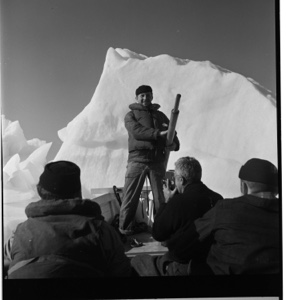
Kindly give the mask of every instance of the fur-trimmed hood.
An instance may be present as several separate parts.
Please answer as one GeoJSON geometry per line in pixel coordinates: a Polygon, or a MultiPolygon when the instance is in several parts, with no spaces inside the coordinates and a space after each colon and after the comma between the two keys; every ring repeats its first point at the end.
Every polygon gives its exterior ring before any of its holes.
{"type": "Polygon", "coordinates": [[[51,200],[40,200],[36,202],[31,203],[26,207],[25,212],[28,218],[33,218],[46,216],[51,215],[70,215],[70,214],[87,216],[92,217],[98,217],[99,220],[103,220],[104,218],[101,214],[101,209],[98,203],[95,202],[88,199],[81,199],[76,199],[51,200]]]}
{"type": "Polygon", "coordinates": [[[134,110],[138,110],[147,111],[151,110],[156,111],[160,108],[160,105],[155,103],[153,105],[153,103],[149,106],[147,107],[139,103],[133,103],[129,105],[129,109],[134,110]]]}

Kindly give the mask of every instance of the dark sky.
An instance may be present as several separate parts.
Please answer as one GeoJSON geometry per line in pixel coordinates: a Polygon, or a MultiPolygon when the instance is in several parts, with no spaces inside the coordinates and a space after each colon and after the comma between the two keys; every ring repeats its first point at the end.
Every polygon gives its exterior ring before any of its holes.
{"type": "Polygon", "coordinates": [[[61,144],[56,132],[67,125],[90,101],[100,78],[108,47],[123,48],[149,56],[164,54],[196,61],[208,60],[222,67],[252,78],[266,88],[276,94],[276,83],[275,0],[109,0],[1,0],[2,112],[10,121],[19,120],[27,139],[38,138],[54,143],[52,150],[56,152],[61,144]]]}

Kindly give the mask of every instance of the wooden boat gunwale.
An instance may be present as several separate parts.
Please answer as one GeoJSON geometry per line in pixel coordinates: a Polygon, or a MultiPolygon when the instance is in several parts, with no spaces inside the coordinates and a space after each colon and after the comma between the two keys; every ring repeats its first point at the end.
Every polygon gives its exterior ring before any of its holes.
{"type": "MultiPolygon", "coordinates": [[[[153,238],[150,232],[146,232],[127,237],[127,243],[124,244],[125,248],[125,253],[127,257],[131,258],[139,254],[162,255],[167,252],[167,248],[161,245],[161,243],[153,238]],[[139,247],[131,248],[131,240],[134,238],[139,241],[143,242],[143,246],[139,247]]],[[[90,200],[97,202],[101,206],[102,214],[107,222],[111,223],[115,216],[120,210],[120,205],[113,188],[98,188],[96,189],[91,189],[91,193],[95,197],[90,200]]],[[[137,210],[136,217],[137,220],[145,223],[150,226],[150,219],[146,214],[142,220],[142,212],[146,212],[146,202],[144,202],[151,190],[151,186],[144,186],[142,190],[141,197],[137,210]]],[[[118,190],[121,197],[123,188],[119,186],[118,190]]]]}

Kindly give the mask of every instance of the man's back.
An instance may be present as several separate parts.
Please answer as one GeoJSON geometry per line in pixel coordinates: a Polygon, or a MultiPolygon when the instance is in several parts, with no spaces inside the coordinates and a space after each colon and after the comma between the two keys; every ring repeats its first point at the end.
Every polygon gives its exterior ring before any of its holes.
{"type": "Polygon", "coordinates": [[[28,206],[28,220],[19,225],[16,230],[14,237],[11,254],[13,260],[10,267],[10,273],[18,263],[28,262],[25,265],[11,273],[7,278],[43,278],[76,277],[121,276],[128,276],[130,269],[128,258],[125,256],[123,246],[116,232],[103,220],[98,204],[88,200],[72,199],[68,200],[41,200],[28,206]],[[98,209],[99,214],[93,214],[98,209]]]}
{"type": "MultiPolygon", "coordinates": [[[[206,212],[214,206],[219,199],[222,199],[222,196],[211,190],[201,182],[200,183],[192,184],[186,187],[183,194],[176,194],[167,204],[163,204],[156,215],[153,226],[153,237],[160,241],[167,241],[167,245],[171,254],[176,246],[176,238],[177,234],[180,235],[191,226],[196,219],[200,217],[206,212]]],[[[184,246],[183,243],[181,246],[183,251],[184,246]]]]}
{"type": "Polygon", "coordinates": [[[215,241],[212,246],[208,256],[207,262],[215,274],[229,274],[278,273],[280,269],[280,252],[281,246],[280,244],[281,238],[279,216],[279,199],[268,199],[256,197],[252,195],[246,195],[238,198],[224,200],[219,202],[216,207],[196,222],[196,227],[200,237],[204,236],[204,233],[211,231],[215,241]]]}

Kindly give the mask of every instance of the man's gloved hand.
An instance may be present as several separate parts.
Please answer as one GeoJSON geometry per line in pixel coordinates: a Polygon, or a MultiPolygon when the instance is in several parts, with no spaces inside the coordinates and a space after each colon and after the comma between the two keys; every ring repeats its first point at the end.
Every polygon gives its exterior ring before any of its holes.
{"type": "Polygon", "coordinates": [[[166,131],[161,131],[159,132],[159,136],[166,136],[168,132],[168,130],[164,130],[166,131]]]}
{"type": "Polygon", "coordinates": [[[167,146],[166,147],[167,150],[170,151],[175,151],[176,147],[177,147],[176,143],[173,142],[171,145],[167,146]]]}
{"type": "Polygon", "coordinates": [[[162,136],[166,137],[168,132],[168,124],[164,123],[161,125],[167,129],[159,132],[159,136],[161,136],[164,137],[162,136]]]}

